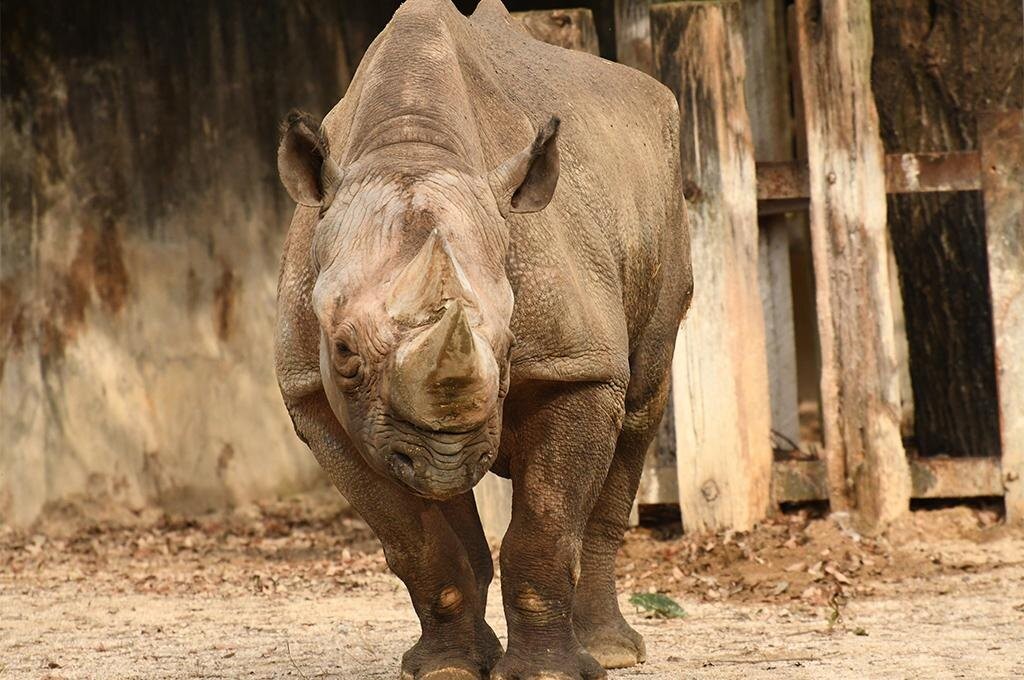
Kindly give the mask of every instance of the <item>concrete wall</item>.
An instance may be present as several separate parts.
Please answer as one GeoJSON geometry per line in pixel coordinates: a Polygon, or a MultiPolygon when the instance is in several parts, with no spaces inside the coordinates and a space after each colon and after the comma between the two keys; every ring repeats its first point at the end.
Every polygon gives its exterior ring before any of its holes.
{"type": "Polygon", "coordinates": [[[352,21],[341,2],[267,0],[251,3],[5,2],[2,11],[2,224],[0,288],[0,522],[29,523],[51,503],[84,499],[130,510],[152,505],[190,512],[309,487],[320,479],[316,463],[293,433],[273,375],[272,342],[279,252],[292,207],[277,180],[274,162],[278,122],[292,106],[323,115],[343,94],[356,60],[375,31],[366,27],[367,11],[352,21]]]}

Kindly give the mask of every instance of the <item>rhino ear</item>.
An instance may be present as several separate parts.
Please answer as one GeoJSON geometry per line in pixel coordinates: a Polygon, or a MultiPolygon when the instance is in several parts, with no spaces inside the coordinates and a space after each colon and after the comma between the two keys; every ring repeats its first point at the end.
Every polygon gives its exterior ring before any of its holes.
{"type": "Polygon", "coordinates": [[[341,178],[340,168],[330,156],[328,142],[319,122],[308,113],[292,110],[282,124],[282,134],[277,154],[278,170],[283,185],[296,203],[306,206],[327,206],[333,197],[341,178]]]}
{"type": "Polygon", "coordinates": [[[558,133],[561,119],[553,116],[538,133],[531,145],[509,159],[490,173],[489,181],[500,211],[504,217],[511,213],[527,213],[538,212],[547,206],[554,194],[559,175],[558,133]]]}

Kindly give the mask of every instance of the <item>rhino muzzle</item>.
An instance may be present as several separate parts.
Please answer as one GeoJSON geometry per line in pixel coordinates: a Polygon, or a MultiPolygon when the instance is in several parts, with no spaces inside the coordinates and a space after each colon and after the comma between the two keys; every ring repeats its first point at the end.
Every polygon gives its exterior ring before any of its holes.
{"type": "Polygon", "coordinates": [[[492,465],[495,455],[495,446],[486,427],[476,432],[460,434],[448,433],[425,433],[404,423],[395,425],[394,435],[388,447],[387,465],[392,475],[419,495],[443,500],[464,492],[473,487],[492,465]]]}

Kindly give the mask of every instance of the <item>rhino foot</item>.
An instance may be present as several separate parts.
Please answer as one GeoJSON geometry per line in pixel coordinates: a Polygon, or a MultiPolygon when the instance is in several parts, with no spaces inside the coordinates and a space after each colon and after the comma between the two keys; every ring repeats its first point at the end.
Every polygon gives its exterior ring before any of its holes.
{"type": "Polygon", "coordinates": [[[460,641],[453,646],[465,645],[463,649],[453,649],[452,640],[446,642],[433,636],[426,635],[403,655],[400,680],[482,680],[488,677],[488,673],[502,655],[503,651],[500,643],[489,626],[484,623],[475,640],[460,641]]]}
{"type": "Polygon", "coordinates": [[[491,674],[490,680],[606,680],[607,674],[598,662],[585,650],[581,649],[575,654],[568,653],[561,657],[548,654],[525,656],[506,654],[497,664],[491,674]]]}
{"type": "Polygon", "coordinates": [[[646,649],[643,637],[628,625],[625,621],[620,619],[619,623],[582,631],[577,625],[577,637],[590,654],[606,669],[627,668],[646,661],[646,649]]]}

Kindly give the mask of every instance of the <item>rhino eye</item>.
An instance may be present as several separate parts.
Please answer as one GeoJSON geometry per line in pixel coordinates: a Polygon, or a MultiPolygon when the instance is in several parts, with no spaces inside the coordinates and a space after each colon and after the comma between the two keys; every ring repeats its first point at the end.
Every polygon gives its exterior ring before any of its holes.
{"type": "Polygon", "coordinates": [[[335,343],[335,366],[338,372],[341,377],[350,379],[355,378],[358,374],[361,363],[360,357],[344,342],[340,341],[335,343]]]}

